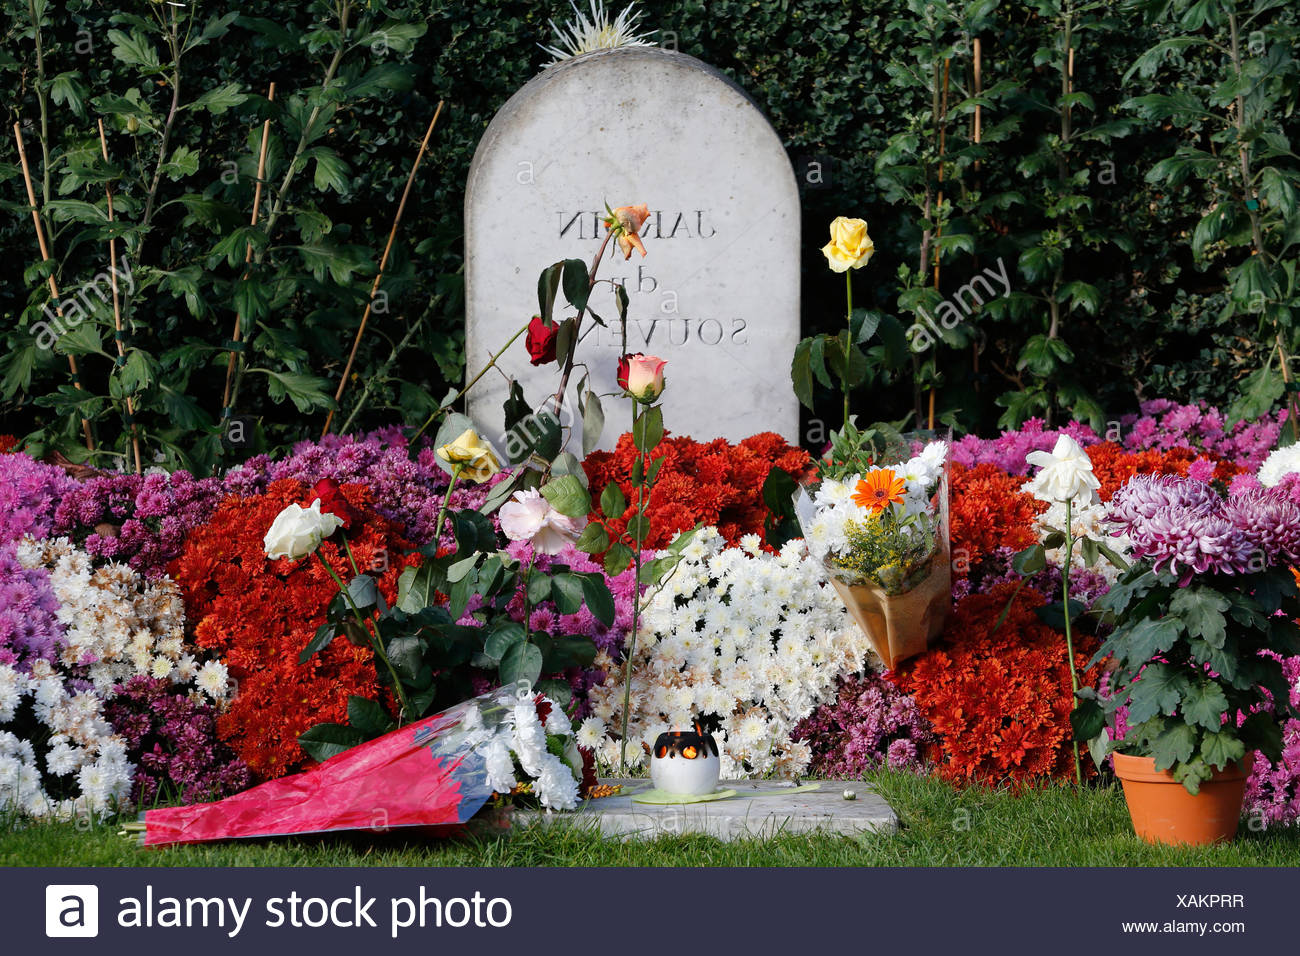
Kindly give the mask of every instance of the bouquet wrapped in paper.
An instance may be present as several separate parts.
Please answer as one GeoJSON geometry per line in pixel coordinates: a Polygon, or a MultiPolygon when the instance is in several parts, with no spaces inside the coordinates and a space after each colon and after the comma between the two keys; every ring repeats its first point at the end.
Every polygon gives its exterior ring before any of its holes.
{"type": "Polygon", "coordinates": [[[922,444],[906,442],[901,447],[913,452],[910,458],[881,466],[865,466],[861,459],[823,462],[821,480],[799,490],[796,510],[810,553],[825,565],[831,583],[888,668],[923,651],[940,635],[951,606],[951,563],[948,528],[948,445],[940,440],[922,444]]]}
{"type": "Polygon", "coordinates": [[[400,827],[418,827],[450,832],[467,822],[495,795],[521,794],[550,810],[572,810],[578,806],[582,786],[595,781],[591,754],[577,748],[567,716],[547,698],[533,695],[528,687],[511,684],[342,752],[303,773],[270,781],[218,802],[148,810],[144,815],[144,846],[156,846],[217,840],[368,829],[382,831],[400,827]]]}

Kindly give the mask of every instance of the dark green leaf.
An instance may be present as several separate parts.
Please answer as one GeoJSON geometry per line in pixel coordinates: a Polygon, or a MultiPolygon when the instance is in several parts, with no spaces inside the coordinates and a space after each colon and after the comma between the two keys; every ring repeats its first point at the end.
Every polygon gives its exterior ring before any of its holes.
{"type": "Polygon", "coordinates": [[[602,625],[609,627],[613,625],[616,613],[614,598],[603,576],[597,572],[582,576],[583,586],[583,593],[586,605],[593,615],[602,625]]]}
{"type": "Polygon", "coordinates": [[[569,573],[561,573],[553,576],[551,582],[551,597],[559,614],[575,614],[583,605],[583,599],[585,579],[575,574],[569,573]]]}
{"type": "Polygon", "coordinates": [[[591,511],[591,501],[589,492],[574,475],[565,475],[553,479],[540,489],[542,494],[555,510],[566,516],[576,518],[584,517],[591,511]]]}
{"type": "Polygon", "coordinates": [[[530,643],[516,643],[508,650],[500,665],[498,672],[502,685],[509,685],[521,680],[527,681],[530,685],[535,684],[542,671],[543,654],[538,647],[530,643]]]}
{"type": "Polygon", "coordinates": [[[364,742],[365,738],[363,733],[355,728],[333,723],[322,723],[312,727],[299,736],[298,740],[304,751],[313,759],[319,762],[323,762],[364,742]]]}
{"type": "Polygon", "coordinates": [[[378,703],[370,699],[349,694],[347,708],[349,723],[368,737],[375,737],[387,732],[393,725],[393,721],[378,703]]]}

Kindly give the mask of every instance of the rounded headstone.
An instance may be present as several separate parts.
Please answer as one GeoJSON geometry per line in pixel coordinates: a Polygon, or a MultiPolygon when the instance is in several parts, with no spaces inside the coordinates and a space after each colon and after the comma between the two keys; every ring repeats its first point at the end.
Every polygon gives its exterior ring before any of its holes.
{"type": "MultiPolygon", "coordinates": [[[[473,376],[538,309],[537,278],[544,267],[563,259],[593,260],[604,234],[604,208],[647,203],[651,214],[641,232],[648,255],[627,260],[612,241],[596,278],[623,282],[630,298],[626,349],[667,359],[664,422],[669,431],[703,440],[719,437],[736,440],[763,430],[796,439],[799,413],[789,380],[789,362],[799,336],[800,203],[796,180],[785,150],[769,122],[740,87],[717,70],[687,55],[654,47],[630,47],[586,54],[547,68],[515,94],[493,118],[478,147],[470,169],[465,202],[466,246],[467,372],[473,376]]],[[[488,435],[500,437],[509,378],[517,379],[534,408],[559,385],[557,366],[531,367],[522,336],[497,363],[503,374],[489,373],[470,391],[469,413],[488,435]]],[[[616,362],[624,347],[610,286],[598,284],[590,302],[607,327],[585,318],[578,354],[597,393],[615,391],[616,362]]],[[[627,405],[606,400],[605,448],[631,426],[627,405]]],[[[555,317],[572,314],[560,294],[555,317]]],[[[564,424],[571,425],[577,403],[569,401],[564,424]]],[[[570,394],[585,373],[580,367],[571,378],[570,394]]]]}

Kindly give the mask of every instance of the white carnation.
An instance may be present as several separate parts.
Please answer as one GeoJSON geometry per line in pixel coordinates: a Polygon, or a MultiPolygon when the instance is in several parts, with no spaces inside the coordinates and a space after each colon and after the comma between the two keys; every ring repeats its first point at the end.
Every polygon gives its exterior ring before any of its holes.
{"type": "Polygon", "coordinates": [[[498,735],[483,747],[482,752],[486,768],[487,784],[495,793],[509,794],[517,784],[514,772],[514,763],[507,741],[507,735],[498,735]]]}
{"type": "Polygon", "coordinates": [[[555,810],[575,810],[579,801],[578,783],[569,767],[553,754],[547,753],[542,756],[534,787],[534,792],[542,806],[555,810]]]}

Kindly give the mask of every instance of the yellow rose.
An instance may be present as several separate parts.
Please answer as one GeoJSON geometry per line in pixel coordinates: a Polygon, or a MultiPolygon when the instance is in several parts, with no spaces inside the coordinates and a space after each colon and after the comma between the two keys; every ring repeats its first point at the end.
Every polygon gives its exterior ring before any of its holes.
{"type": "Polygon", "coordinates": [[[454,465],[461,465],[460,474],[478,483],[486,481],[501,470],[501,465],[490,446],[484,442],[473,429],[467,429],[453,441],[437,449],[437,454],[442,460],[454,465]]]}
{"type": "Polygon", "coordinates": [[[851,268],[857,269],[866,264],[874,253],[874,245],[867,231],[867,226],[864,220],[838,217],[830,225],[831,241],[821,250],[827,258],[829,266],[834,272],[842,273],[851,268]]]}

